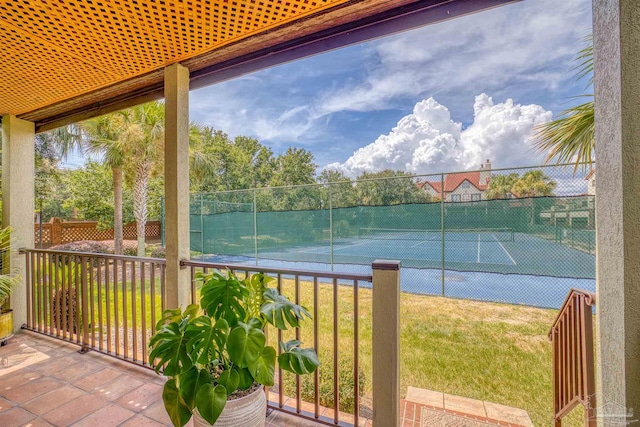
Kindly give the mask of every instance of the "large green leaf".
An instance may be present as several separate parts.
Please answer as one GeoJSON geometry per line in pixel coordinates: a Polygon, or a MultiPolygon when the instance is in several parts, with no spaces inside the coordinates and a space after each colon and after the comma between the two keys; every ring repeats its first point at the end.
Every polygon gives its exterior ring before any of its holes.
{"type": "Polygon", "coordinates": [[[209,363],[213,360],[219,358],[224,349],[229,331],[228,322],[224,319],[220,319],[213,325],[211,319],[206,316],[201,316],[192,320],[186,329],[185,336],[187,339],[187,351],[193,360],[203,365],[209,363]]]}
{"type": "Polygon", "coordinates": [[[274,348],[269,346],[265,346],[259,358],[249,367],[251,374],[256,381],[261,384],[267,386],[273,386],[274,384],[276,353],[274,348]]]}
{"type": "Polygon", "coordinates": [[[183,427],[190,419],[192,414],[190,410],[181,398],[174,379],[170,379],[165,383],[162,395],[165,408],[172,422],[175,427],[183,427]]]}
{"type": "Polygon", "coordinates": [[[192,318],[196,316],[200,307],[196,304],[190,304],[183,312],[180,307],[173,309],[168,309],[164,311],[161,318],[157,322],[155,326],[156,331],[160,330],[164,324],[172,322],[181,323],[183,320],[192,318]]]}
{"type": "Polygon", "coordinates": [[[285,370],[300,375],[308,374],[314,372],[320,365],[317,355],[314,350],[309,348],[305,349],[299,347],[301,342],[297,340],[292,340],[280,344],[283,352],[279,355],[278,360],[279,366],[285,370]]]}
{"type": "Polygon", "coordinates": [[[240,368],[234,365],[233,369],[237,371],[239,375],[239,389],[245,390],[252,386],[254,382],[254,378],[248,368],[240,368]]]}
{"type": "Polygon", "coordinates": [[[263,293],[268,283],[269,283],[275,279],[262,273],[257,273],[252,275],[247,276],[242,282],[249,291],[249,298],[245,300],[247,302],[246,306],[249,317],[260,317],[260,309],[264,301],[263,298],[263,293]]]}
{"type": "Polygon", "coordinates": [[[260,310],[269,323],[281,330],[286,330],[288,327],[286,323],[295,328],[299,326],[299,322],[304,319],[305,316],[309,318],[311,317],[310,313],[305,308],[290,301],[284,296],[279,294],[275,288],[267,288],[263,294],[265,302],[260,310]]]}
{"type": "Polygon", "coordinates": [[[237,366],[241,368],[248,367],[256,361],[260,356],[265,345],[266,339],[262,330],[253,327],[247,324],[240,322],[237,326],[233,328],[229,334],[227,341],[227,351],[230,358],[237,366]]]}
{"type": "Polygon", "coordinates": [[[211,384],[212,382],[211,376],[207,369],[199,369],[194,366],[177,377],[179,382],[179,393],[186,406],[191,410],[193,410],[195,406],[195,399],[198,389],[207,384],[211,384]]]}
{"type": "Polygon", "coordinates": [[[207,384],[199,389],[196,398],[196,407],[201,416],[209,423],[213,425],[221,414],[226,404],[227,398],[227,393],[225,387],[222,385],[216,385],[215,387],[211,384],[207,384]]]}
{"type": "Polygon", "coordinates": [[[228,272],[226,277],[216,271],[214,274],[197,276],[204,280],[204,284],[201,290],[201,306],[206,311],[207,315],[216,319],[225,319],[231,327],[235,326],[239,321],[245,320],[246,312],[244,305],[244,300],[250,294],[244,284],[237,279],[231,272],[228,272]]]}
{"type": "Polygon", "coordinates": [[[230,395],[237,390],[240,382],[240,376],[237,370],[226,370],[222,372],[217,380],[218,384],[225,386],[228,395],[230,395]]]}
{"type": "Polygon", "coordinates": [[[184,333],[187,323],[187,319],[183,319],[180,323],[173,322],[162,326],[156,334],[151,339],[149,345],[152,349],[149,358],[150,364],[155,366],[156,373],[164,366],[164,375],[169,376],[177,375],[181,372],[189,369],[193,365],[192,361],[187,352],[186,340],[184,333]],[[157,363],[155,359],[160,359],[157,363]]]}

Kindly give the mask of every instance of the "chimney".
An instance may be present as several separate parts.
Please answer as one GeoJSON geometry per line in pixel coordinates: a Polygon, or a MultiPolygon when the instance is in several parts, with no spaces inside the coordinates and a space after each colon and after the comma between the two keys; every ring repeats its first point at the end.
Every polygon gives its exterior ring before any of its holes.
{"type": "Polygon", "coordinates": [[[491,163],[489,159],[487,159],[485,164],[481,164],[480,179],[480,184],[483,185],[487,185],[490,183],[491,177],[491,163]]]}

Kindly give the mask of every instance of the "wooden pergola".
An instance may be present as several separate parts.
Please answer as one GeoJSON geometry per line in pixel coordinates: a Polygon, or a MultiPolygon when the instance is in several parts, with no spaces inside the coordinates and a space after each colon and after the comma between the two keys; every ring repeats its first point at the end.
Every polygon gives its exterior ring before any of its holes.
{"type": "MultiPolygon", "coordinates": [[[[189,296],[188,274],[180,268],[180,259],[189,257],[188,195],[189,191],[188,166],[189,90],[227,80],[243,74],[326,51],[513,2],[515,0],[0,0],[0,109],[3,137],[3,225],[12,225],[17,243],[25,247],[33,246],[34,134],[155,99],[166,99],[165,166],[166,232],[167,248],[167,304],[184,305],[189,296]]],[[[640,123],[637,119],[640,101],[640,3],[636,0],[593,0],[595,53],[597,187],[599,388],[604,402],[611,401],[640,411],[640,202],[640,174],[636,173],[640,160],[640,123]]],[[[24,320],[26,298],[17,291],[11,301],[18,327],[24,320]]],[[[24,261],[17,256],[11,264],[25,274],[24,261]]]]}

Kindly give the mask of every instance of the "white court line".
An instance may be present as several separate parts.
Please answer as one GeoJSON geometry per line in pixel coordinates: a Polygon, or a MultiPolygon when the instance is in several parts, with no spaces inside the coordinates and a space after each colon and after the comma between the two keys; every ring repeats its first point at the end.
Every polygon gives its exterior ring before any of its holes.
{"type": "Polygon", "coordinates": [[[428,242],[432,242],[440,240],[439,238],[435,238],[440,236],[433,236],[435,237],[428,238],[418,243],[411,246],[409,247],[414,248],[420,245],[424,244],[428,242]]]}
{"type": "Polygon", "coordinates": [[[477,251],[477,263],[480,263],[480,234],[478,233],[477,251]]]}
{"type": "Polygon", "coordinates": [[[503,250],[507,255],[513,264],[513,265],[517,265],[517,264],[510,254],[503,245],[495,236],[493,233],[492,235],[495,241],[496,240],[503,250]]]}

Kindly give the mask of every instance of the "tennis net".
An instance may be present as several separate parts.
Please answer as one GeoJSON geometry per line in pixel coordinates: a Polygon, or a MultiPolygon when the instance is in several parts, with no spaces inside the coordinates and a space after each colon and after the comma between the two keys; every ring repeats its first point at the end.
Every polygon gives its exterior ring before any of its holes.
{"type": "Polygon", "coordinates": [[[444,238],[447,241],[463,241],[473,242],[477,241],[490,242],[494,241],[503,242],[507,242],[514,241],[514,230],[510,228],[493,228],[471,229],[445,229],[444,232],[440,229],[427,230],[425,229],[403,229],[381,228],[360,228],[358,236],[362,239],[381,240],[417,240],[421,241],[425,240],[440,241],[444,238]]]}

